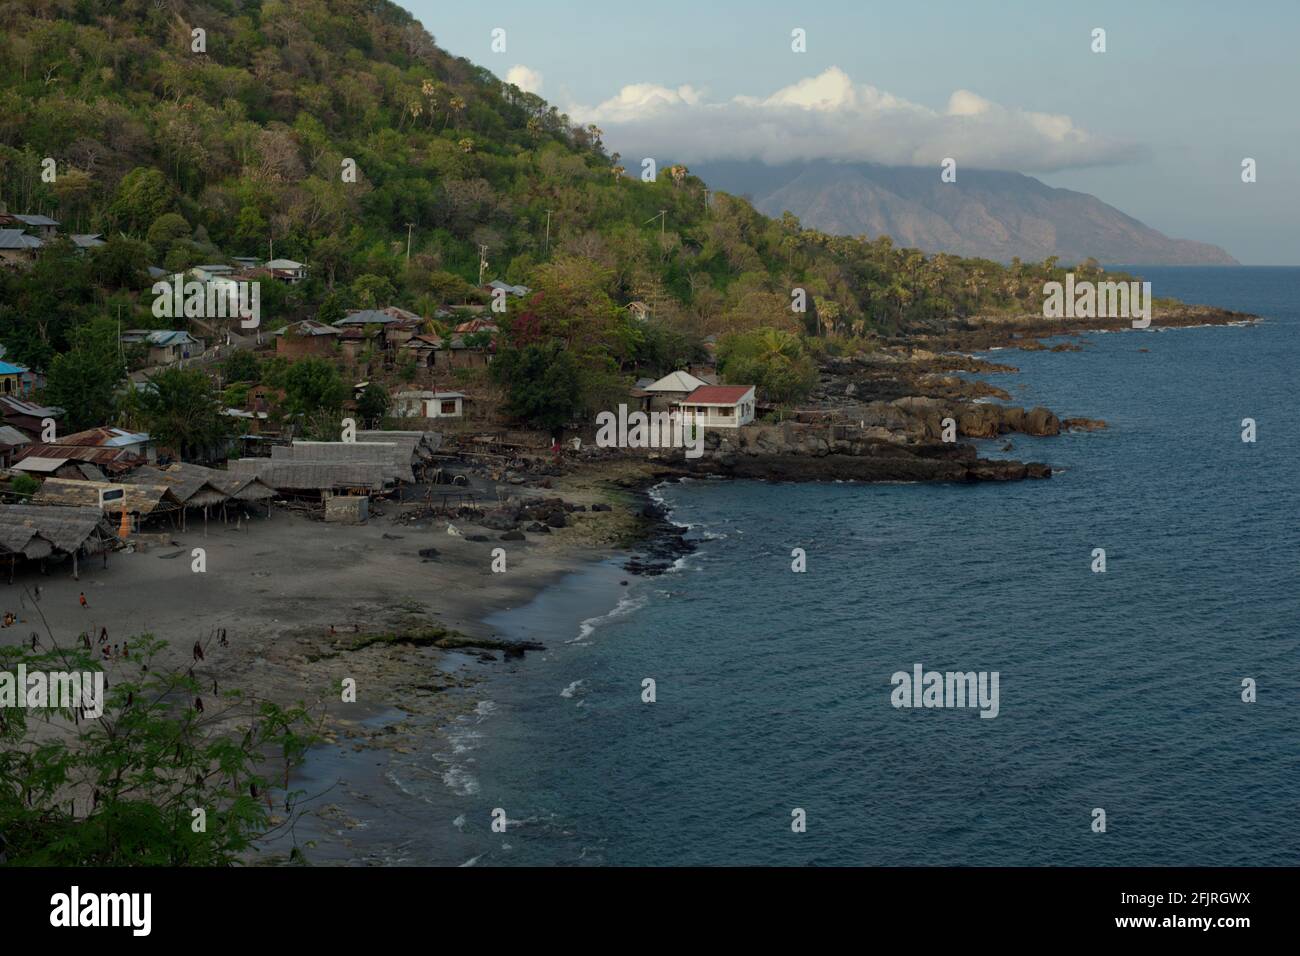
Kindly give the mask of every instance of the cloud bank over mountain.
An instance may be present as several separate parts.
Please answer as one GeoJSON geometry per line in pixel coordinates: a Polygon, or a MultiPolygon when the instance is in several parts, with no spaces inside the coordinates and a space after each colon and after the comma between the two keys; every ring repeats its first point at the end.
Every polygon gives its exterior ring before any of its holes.
{"type": "Polygon", "coordinates": [[[854,83],[847,73],[835,66],[762,97],[738,96],[726,101],[710,101],[704,92],[686,84],[676,88],[644,83],[625,86],[614,96],[593,107],[571,106],[568,113],[576,120],[602,127],[607,145],[627,157],[653,156],[686,163],[725,160],[757,160],[772,165],[820,160],[938,167],[944,158],[955,158],[959,167],[1045,173],[1074,168],[1131,162],[1142,154],[1136,145],[1104,137],[1078,127],[1069,116],[1035,112],[998,104],[966,89],[955,90],[942,112],[904,99],[870,85],[854,83]]]}

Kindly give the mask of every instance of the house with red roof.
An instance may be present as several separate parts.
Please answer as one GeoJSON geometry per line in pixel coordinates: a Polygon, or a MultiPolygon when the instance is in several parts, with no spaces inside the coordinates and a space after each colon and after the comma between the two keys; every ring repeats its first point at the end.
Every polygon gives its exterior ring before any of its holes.
{"type": "Polygon", "coordinates": [[[705,428],[738,428],[753,421],[755,409],[755,387],[751,385],[706,385],[696,388],[678,403],[685,422],[693,422],[705,428]]]}

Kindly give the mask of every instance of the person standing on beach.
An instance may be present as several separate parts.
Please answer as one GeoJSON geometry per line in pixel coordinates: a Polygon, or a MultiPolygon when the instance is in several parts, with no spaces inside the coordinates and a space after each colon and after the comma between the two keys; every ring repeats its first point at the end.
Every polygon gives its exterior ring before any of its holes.
{"type": "Polygon", "coordinates": [[[79,597],[79,603],[82,608],[87,608],[88,604],[84,592],[80,592],[79,597]]]}

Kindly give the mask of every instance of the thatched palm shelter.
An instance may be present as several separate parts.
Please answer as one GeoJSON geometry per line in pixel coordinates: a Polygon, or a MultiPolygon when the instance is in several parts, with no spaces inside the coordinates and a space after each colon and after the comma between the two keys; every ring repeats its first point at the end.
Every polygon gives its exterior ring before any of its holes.
{"type": "Polygon", "coordinates": [[[226,505],[230,502],[239,502],[249,504],[262,501],[266,502],[268,518],[271,512],[270,501],[276,494],[276,490],[255,476],[236,474],[227,470],[214,469],[190,463],[176,463],[169,466],[164,473],[186,476],[192,480],[200,478],[208,485],[219,491],[224,497],[222,503],[224,522],[226,505]]]}
{"type": "Polygon", "coordinates": [[[379,493],[384,490],[389,467],[381,463],[280,460],[261,458],[238,459],[230,463],[230,473],[241,476],[255,477],[282,494],[304,493],[321,494],[340,491],[364,494],[379,493]]]}
{"type": "Polygon", "coordinates": [[[408,444],[359,442],[322,442],[295,440],[291,446],[273,446],[271,458],[273,462],[311,462],[377,464],[383,466],[385,480],[393,482],[414,482],[413,455],[408,444]]]}
{"type": "Polygon", "coordinates": [[[418,481],[427,477],[428,468],[441,444],[441,436],[439,432],[413,430],[366,430],[356,433],[356,442],[361,443],[390,443],[398,445],[406,451],[418,481]]]}
{"type": "Polygon", "coordinates": [[[100,511],[100,491],[123,491],[122,497],[105,503],[102,510],[105,514],[128,515],[135,517],[137,527],[148,518],[176,513],[183,509],[183,504],[170,487],[164,484],[135,484],[98,482],[51,478],[44,480],[40,489],[30,500],[33,505],[92,507],[100,511]]]}
{"type": "Polygon", "coordinates": [[[170,488],[182,505],[180,514],[182,531],[186,526],[186,511],[190,508],[203,508],[204,528],[206,534],[209,508],[216,505],[224,505],[229,497],[224,491],[210,482],[206,476],[187,470],[162,470],[155,467],[147,467],[123,478],[121,483],[133,485],[164,485],[170,488]]]}
{"type": "Polygon", "coordinates": [[[101,553],[106,567],[108,553],[118,541],[110,522],[98,507],[61,506],[43,506],[35,504],[0,504],[0,557],[9,557],[9,579],[12,584],[14,570],[20,558],[42,560],[54,553],[70,554],[73,559],[73,577],[79,577],[79,555],[101,553]]]}

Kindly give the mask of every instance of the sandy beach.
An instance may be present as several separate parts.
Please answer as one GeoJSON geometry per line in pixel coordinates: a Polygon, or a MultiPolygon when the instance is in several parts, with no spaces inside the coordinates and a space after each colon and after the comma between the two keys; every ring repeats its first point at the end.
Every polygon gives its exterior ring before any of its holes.
{"type": "MultiPolygon", "coordinates": [[[[291,834],[283,829],[249,860],[283,861],[297,840],[311,862],[343,863],[369,860],[364,821],[383,805],[390,811],[401,803],[400,782],[388,770],[389,756],[442,747],[448,727],[476,706],[471,688],[492,670],[527,665],[496,648],[488,616],[527,605],[540,591],[578,569],[609,558],[638,527],[638,500],[605,484],[601,476],[577,474],[548,489],[476,488],[483,496],[556,497],[576,505],[611,502],[612,512],[570,512],[568,526],[521,541],[500,541],[500,534],[456,518],[411,518],[420,503],[378,502],[371,518],[362,525],[323,523],[279,505],[243,520],[189,520],[187,531],[137,535],[132,549],[82,563],[77,581],[69,564],[18,573],[12,585],[0,585],[4,608],[18,613],[18,625],[0,632],[3,643],[26,642],[34,630],[48,646],[47,628],[66,647],[84,631],[94,634],[106,627],[110,646],[147,632],[170,642],[156,666],[187,667],[195,640],[205,644],[205,660],[193,665],[196,678],[284,705],[302,702],[322,716],[322,738],[290,787],[308,792],[291,834]],[[384,640],[354,650],[369,635],[399,635],[434,624],[488,645],[450,649],[384,640]],[[344,677],[356,680],[357,703],[342,703],[337,687],[344,677]],[[506,571],[492,572],[492,551],[505,549],[506,571]],[[194,571],[194,549],[202,548],[206,571],[194,571]],[[212,636],[224,627],[230,644],[223,648],[212,636]]],[[[394,862],[391,839],[403,820],[375,812],[390,823],[376,862],[394,862]]],[[[105,662],[107,677],[137,671],[138,660],[122,661],[120,656],[105,662]]],[[[457,850],[448,846],[444,859],[454,861],[457,850]]]]}

